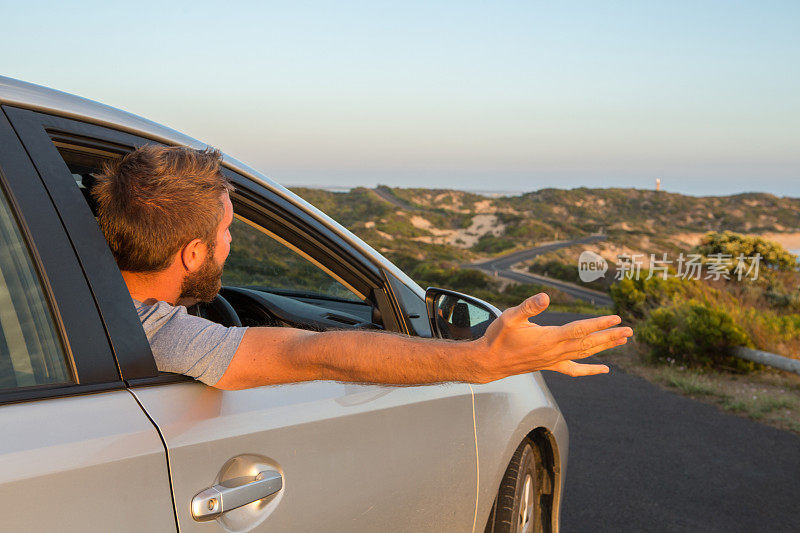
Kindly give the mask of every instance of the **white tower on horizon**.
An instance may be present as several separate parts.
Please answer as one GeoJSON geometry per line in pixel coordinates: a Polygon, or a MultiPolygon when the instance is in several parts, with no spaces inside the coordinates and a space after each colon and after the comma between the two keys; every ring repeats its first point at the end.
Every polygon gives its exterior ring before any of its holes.
{"type": "Polygon", "coordinates": [[[661,180],[660,178],[656,178],[655,183],[656,181],[656,186],[655,190],[660,192],[661,180]]]}

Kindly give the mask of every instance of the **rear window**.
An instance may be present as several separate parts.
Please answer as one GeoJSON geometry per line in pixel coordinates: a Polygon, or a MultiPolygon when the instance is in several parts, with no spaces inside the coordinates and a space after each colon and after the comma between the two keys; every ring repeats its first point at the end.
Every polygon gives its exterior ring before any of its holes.
{"type": "Polygon", "coordinates": [[[74,381],[65,357],[47,301],[31,257],[6,198],[0,190],[0,390],[13,389],[43,385],[62,384],[74,381]]]}

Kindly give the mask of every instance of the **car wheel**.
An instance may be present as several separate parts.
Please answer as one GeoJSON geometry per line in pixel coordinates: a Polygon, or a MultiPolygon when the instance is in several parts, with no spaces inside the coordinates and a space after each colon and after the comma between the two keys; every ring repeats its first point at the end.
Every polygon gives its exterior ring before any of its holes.
{"type": "Polygon", "coordinates": [[[516,451],[503,477],[486,529],[486,533],[538,533],[550,530],[549,525],[544,524],[542,509],[542,497],[541,482],[539,474],[541,470],[541,460],[535,444],[526,438],[516,451]]]}

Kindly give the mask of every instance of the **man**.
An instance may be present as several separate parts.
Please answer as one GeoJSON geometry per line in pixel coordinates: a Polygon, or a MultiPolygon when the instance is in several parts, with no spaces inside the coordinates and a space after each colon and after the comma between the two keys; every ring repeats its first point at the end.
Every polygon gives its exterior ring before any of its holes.
{"type": "Polygon", "coordinates": [[[160,370],[187,374],[217,388],[231,390],[274,384],[320,380],[409,385],[456,381],[484,383],[512,375],[544,369],[580,376],[609,372],[605,365],[581,364],[573,361],[626,342],[633,330],[615,326],[621,321],[616,315],[578,321],[559,327],[542,327],[527,321],[549,305],[547,294],[539,294],[504,312],[479,340],[464,342],[424,339],[371,331],[345,331],[315,332],[290,328],[260,327],[226,327],[188,314],[184,306],[213,299],[220,288],[222,269],[230,249],[233,208],[228,194],[232,188],[220,171],[220,152],[179,147],[144,146],[107,167],[92,192],[98,206],[98,219],[125,280],[160,370]]]}

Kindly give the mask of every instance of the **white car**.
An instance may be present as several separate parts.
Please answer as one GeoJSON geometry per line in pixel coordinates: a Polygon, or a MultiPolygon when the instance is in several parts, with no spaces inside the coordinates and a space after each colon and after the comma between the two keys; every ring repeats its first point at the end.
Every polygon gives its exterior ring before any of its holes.
{"type": "MultiPolygon", "coordinates": [[[[183,376],[158,372],[130,296],[95,219],[89,190],[101,163],[147,143],[206,147],[188,136],[114,108],[42,87],[0,76],[0,476],[0,531],[347,531],[557,531],[568,444],[566,423],[539,373],[515,376],[485,385],[449,384],[414,387],[358,385],[324,381],[232,391],[218,390],[183,376]]],[[[481,334],[498,310],[476,299],[432,288],[427,294],[404,273],[339,224],[285,188],[240,162],[224,157],[224,172],[237,188],[232,197],[236,218],[220,298],[192,311],[225,324],[379,329],[408,335],[468,338],[481,334]]]]}

